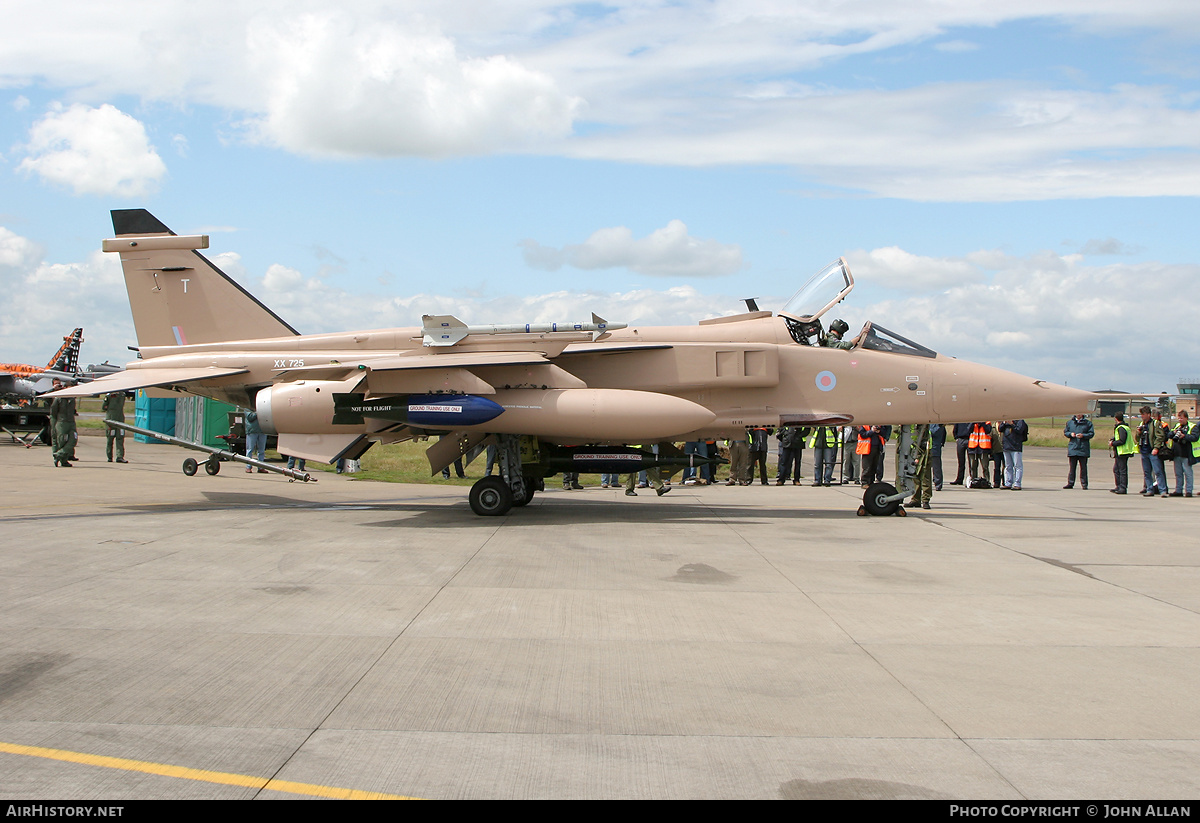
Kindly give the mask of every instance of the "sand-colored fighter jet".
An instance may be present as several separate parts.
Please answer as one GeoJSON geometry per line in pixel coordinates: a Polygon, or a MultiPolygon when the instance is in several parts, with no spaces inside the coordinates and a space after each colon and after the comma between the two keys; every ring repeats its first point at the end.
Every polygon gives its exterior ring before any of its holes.
{"type": "MultiPolygon", "coordinates": [[[[470,490],[471,507],[480,515],[500,515],[529,502],[544,477],[559,471],[626,472],[679,460],[666,445],[654,456],[648,444],[743,436],[750,426],[931,423],[1035,417],[1084,411],[1094,395],[985,366],[952,359],[869,321],[846,348],[833,347],[821,318],[853,289],[853,276],[842,258],[812,277],[779,312],[757,311],[700,321],[697,326],[632,328],[594,316],[589,323],[469,326],[452,317],[424,317],[424,326],[303,336],[202,256],[208,236],[177,236],[145,209],[113,210],[114,236],[102,248],[121,257],[141,354],[125,371],[58,394],[84,395],[151,387],[175,389],[256,409],[265,430],[278,434],[280,452],[325,462],[360,456],[370,445],[444,434],[427,452],[433,473],[484,445],[496,444],[501,475],[482,479],[470,490]]],[[[903,477],[900,490],[883,483],[868,489],[864,504],[872,514],[893,511],[906,490],[903,477]]]]}

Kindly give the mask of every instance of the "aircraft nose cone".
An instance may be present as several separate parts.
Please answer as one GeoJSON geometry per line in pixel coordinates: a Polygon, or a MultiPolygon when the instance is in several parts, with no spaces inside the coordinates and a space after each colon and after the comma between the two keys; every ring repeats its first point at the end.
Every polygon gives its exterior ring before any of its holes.
{"type": "Polygon", "coordinates": [[[1002,420],[1060,416],[1087,412],[1089,403],[1096,396],[1089,392],[1034,379],[1030,377],[985,366],[957,361],[940,376],[937,403],[938,410],[944,422],[967,422],[971,420],[1002,420]]]}
{"type": "MultiPolygon", "coordinates": [[[[1014,392],[1012,400],[1033,409],[1033,413],[1027,412],[1020,417],[1038,417],[1088,412],[1089,402],[1095,397],[1092,393],[1060,385],[1042,382],[1031,381],[1027,385],[1014,392]]],[[[1010,419],[1017,415],[1007,414],[1004,419],[1010,419]]]]}

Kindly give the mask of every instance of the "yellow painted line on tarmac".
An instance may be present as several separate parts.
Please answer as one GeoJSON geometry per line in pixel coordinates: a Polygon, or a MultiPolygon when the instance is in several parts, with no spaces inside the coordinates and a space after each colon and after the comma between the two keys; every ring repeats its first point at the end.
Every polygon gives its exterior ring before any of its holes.
{"type": "Polygon", "coordinates": [[[62,761],[218,784],[237,786],[336,799],[367,800],[373,799],[412,800],[418,798],[250,776],[184,767],[129,759],[95,755],[64,750],[23,745],[0,742],[0,752],[62,761]]]}

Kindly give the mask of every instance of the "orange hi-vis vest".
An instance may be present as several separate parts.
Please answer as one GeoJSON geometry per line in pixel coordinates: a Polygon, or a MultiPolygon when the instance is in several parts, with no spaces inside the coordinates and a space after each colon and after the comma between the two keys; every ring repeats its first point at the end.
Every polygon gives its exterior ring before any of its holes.
{"type": "Polygon", "coordinates": [[[991,440],[990,436],[984,429],[983,424],[974,424],[969,439],[969,449],[981,448],[991,448],[991,440]]]}

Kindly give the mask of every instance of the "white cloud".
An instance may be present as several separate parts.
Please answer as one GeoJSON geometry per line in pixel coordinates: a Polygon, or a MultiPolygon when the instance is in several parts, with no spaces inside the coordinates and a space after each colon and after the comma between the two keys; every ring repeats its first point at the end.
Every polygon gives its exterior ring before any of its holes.
{"type": "MultiPolygon", "coordinates": [[[[1191,327],[1194,319],[1192,301],[1183,298],[1200,282],[1200,266],[1151,263],[1086,266],[1080,256],[1044,253],[1004,259],[1002,266],[986,277],[982,270],[963,284],[895,300],[886,300],[853,311],[860,322],[869,318],[942,353],[1084,388],[1119,387],[1134,391],[1174,391],[1175,380],[1200,356],[1200,341],[1169,331],[1191,327]],[[1161,343],[1170,339],[1166,351],[1161,343]]],[[[945,262],[973,265],[970,254],[963,258],[945,258],[945,262]]],[[[993,265],[1001,261],[996,252],[978,256],[993,265]]]]}
{"type": "Polygon", "coordinates": [[[531,295],[439,294],[423,293],[402,297],[347,292],[330,279],[275,264],[260,278],[253,278],[245,284],[250,291],[291,325],[305,333],[337,332],[345,330],[420,326],[422,314],[451,314],[468,323],[559,323],[589,320],[592,312],[619,323],[658,325],[691,325],[702,319],[732,314],[745,310],[739,300],[725,296],[704,295],[689,285],[662,290],[639,289],[622,292],[563,290],[531,295]]]}
{"type": "Polygon", "coordinates": [[[1165,89],[1122,85],[1106,91],[1053,91],[1005,81],[930,84],[895,90],[838,90],[754,100],[732,99],[717,103],[706,97],[656,100],[657,108],[669,108],[673,117],[665,123],[652,114],[628,123],[628,127],[574,140],[565,149],[576,156],[669,165],[786,164],[828,185],[902,199],[924,201],[1001,201],[1112,196],[1193,195],[1200,190],[1200,114],[1190,97],[1165,89]]]}
{"type": "Polygon", "coordinates": [[[690,237],[686,224],[677,218],[644,238],[636,239],[629,228],[622,226],[599,229],[581,244],[568,245],[560,249],[542,246],[533,240],[521,241],[526,264],[536,268],[553,271],[565,265],[587,270],[625,267],[640,274],[662,276],[711,277],[734,273],[742,267],[741,248],[735,244],[722,244],[715,240],[690,237]]]}
{"type": "MultiPolygon", "coordinates": [[[[1152,392],[1167,390],[1200,358],[1200,340],[1179,331],[1194,326],[1194,291],[1200,279],[1200,265],[1171,265],[1153,262],[1090,266],[1081,255],[1045,252],[1020,257],[985,250],[958,258],[923,258],[900,249],[861,252],[869,259],[898,260],[901,271],[918,271],[931,260],[948,272],[975,266],[977,273],[946,289],[931,282],[926,292],[866,305],[857,291],[836,311],[855,326],[869,319],[942,353],[1080,387],[1115,387],[1152,392]]],[[[742,302],[732,296],[704,294],[692,286],[610,292],[595,290],[561,290],[526,296],[471,294],[420,294],[403,298],[346,291],[337,280],[274,264],[260,275],[247,273],[237,254],[213,255],[213,260],[289,323],[306,333],[418,326],[422,314],[454,314],[469,323],[566,322],[587,319],[593,311],[610,320],[631,325],[691,325],[701,319],[741,312],[742,302]]],[[[9,301],[0,318],[0,349],[8,361],[43,362],[69,328],[80,324],[85,330],[85,362],[130,360],[125,347],[136,342],[117,256],[95,252],[79,263],[45,262],[38,244],[0,226],[0,286],[9,301]],[[48,318],[63,318],[61,330],[48,318]]],[[[784,301],[781,297],[762,296],[760,306],[776,309],[784,301]]]]}
{"type": "Polygon", "coordinates": [[[16,272],[29,267],[42,257],[43,251],[40,246],[32,241],[15,233],[4,227],[0,227],[0,271],[16,272]]]}
{"type": "Polygon", "coordinates": [[[36,174],[49,182],[69,187],[77,194],[114,195],[124,197],[142,196],[151,192],[166,173],[166,166],[150,144],[143,123],[106,103],[97,108],[77,103],[65,109],[55,104],[31,129],[28,144],[24,147],[28,156],[18,165],[18,170],[36,174]]]}
{"type": "Polygon", "coordinates": [[[921,291],[938,290],[982,280],[984,276],[976,264],[969,260],[960,258],[934,258],[915,255],[897,247],[893,246],[866,251],[860,250],[849,252],[845,256],[856,281],[871,282],[890,288],[908,291],[921,291]]]}
{"type": "Polygon", "coordinates": [[[510,57],[499,55],[475,58],[460,58],[451,38],[417,25],[354,19],[337,11],[317,14],[302,14],[277,23],[258,24],[247,32],[251,69],[263,87],[262,113],[251,120],[263,140],[303,154],[441,156],[516,148],[569,134],[581,101],[561,93],[550,76],[529,69],[510,57]]]}
{"type": "Polygon", "coordinates": [[[876,57],[906,45],[928,42],[936,49],[960,51],[971,47],[970,31],[1018,21],[1048,21],[1083,38],[1113,32],[1180,37],[1200,31],[1200,4],[1168,0],[1090,2],[1082,0],[848,2],[745,3],[738,0],[672,3],[617,0],[601,5],[532,0],[483,6],[466,0],[415,0],[402,5],[373,0],[335,4],[326,0],[187,3],[169,0],[151,5],[120,0],[101,6],[79,0],[61,0],[54,15],[33,6],[13,9],[0,37],[0,84],[44,84],[93,101],[127,93],[174,104],[215,106],[246,127],[242,134],[307,155],[452,155],[502,151],[525,151],[665,164],[787,164],[822,184],[905,199],[1000,201],[1065,197],[1192,195],[1200,188],[1200,120],[1192,100],[1169,89],[1120,86],[1107,91],[1062,89],[1032,82],[927,83],[894,88],[878,81],[876,57]],[[803,81],[809,71],[858,60],[843,76],[850,89],[803,81]]]}
{"type": "Polygon", "coordinates": [[[0,289],[6,296],[5,310],[0,313],[0,345],[3,359],[16,362],[44,363],[61,344],[62,336],[78,325],[83,327],[85,340],[81,355],[83,363],[97,363],[107,359],[121,364],[132,358],[126,347],[136,343],[124,282],[116,256],[96,251],[82,262],[52,263],[45,261],[39,245],[0,226],[0,289]]]}

